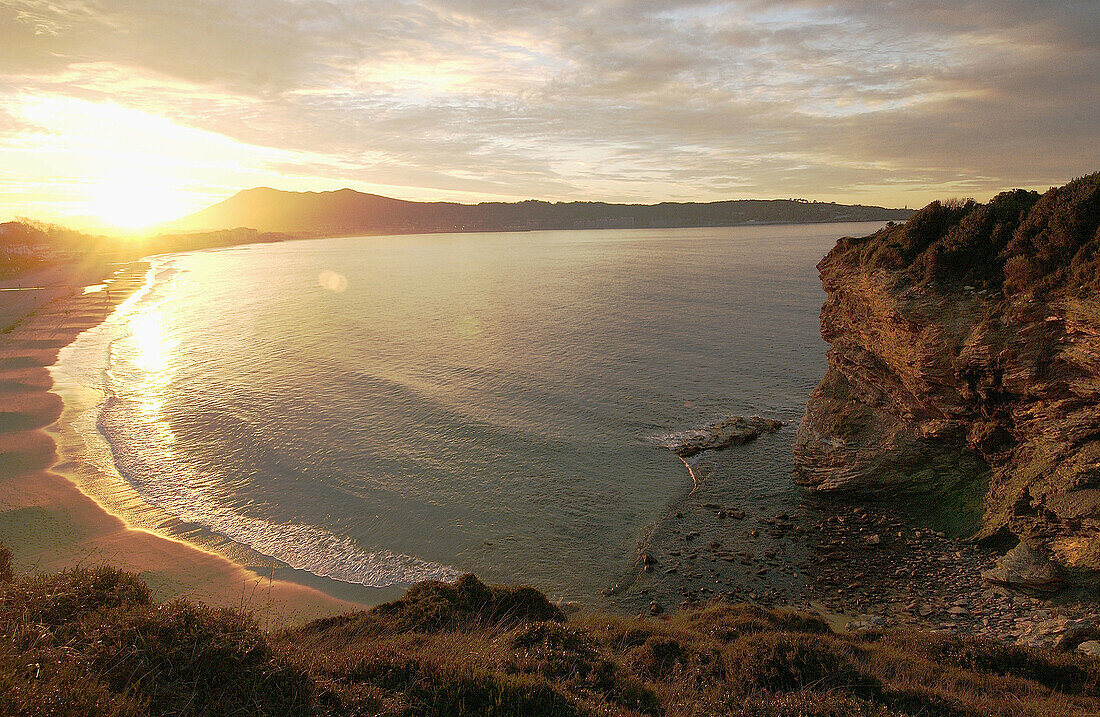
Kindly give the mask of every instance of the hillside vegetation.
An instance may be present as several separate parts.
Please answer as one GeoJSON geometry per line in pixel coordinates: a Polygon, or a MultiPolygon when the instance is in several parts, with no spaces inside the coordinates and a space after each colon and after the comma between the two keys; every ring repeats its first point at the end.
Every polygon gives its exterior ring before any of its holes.
{"type": "Polygon", "coordinates": [[[261,242],[271,242],[294,238],[288,235],[259,232],[253,229],[243,228],[193,233],[122,238],[87,234],[63,226],[24,219],[0,223],[0,278],[55,265],[131,261],[153,254],[203,249],[261,242]]]}
{"type": "Polygon", "coordinates": [[[798,200],[742,200],[707,202],[665,202],[650,205],[595,202],[551,202],[531,200],[516,202],[486,202],[475,204],[406,201],[347,189],[325,192],[290,192],[261,187],[242,191],[210,207],[165,225],[165,231],[200,231],[238,226],[254,227],[262,231],[292,232],[310,236],[333,236],[363,234],[399,234],[439,232],[697,227],[733,226],[749,224],[902,220],[912,215],[912,210],[798,200]]]}
{"type": "Polygon", "coordinates": [[[270,635],[261,630],[254,615],[179,601],[157,604],[138,577],[107,567],[12,579],[7,566],[0,590],[0,713],[27,715],[556,715],[787,715],[872,716],[1083,715],[1100,711],[1100,660],[1051,654],[972,639],[903,631],[837,635],[816,617],[715,601],[665,618],[635,618],[601,615],[566,616],[532,588],[488,587],[469,574],[453,584],[421,583],[396,602],[270,635]]]}
{"type": "Polygon", "coordinates": [[[964,285],[980,289],[1018,293],[1030,291],[1050,292],[1068,286],[1078,296],[1095,294],[1100,285],[1100,172],[1073,180],[1044,194],[1018,189],[1001,193],[984,205],[973,200],[930,203],[901,225],[893,225],[867,237],[844,239],[833,252],[838,255],[859,252],[858,264],[877,266],[907,275],[913,282],[934,284],[941,288],[964,285]]]}

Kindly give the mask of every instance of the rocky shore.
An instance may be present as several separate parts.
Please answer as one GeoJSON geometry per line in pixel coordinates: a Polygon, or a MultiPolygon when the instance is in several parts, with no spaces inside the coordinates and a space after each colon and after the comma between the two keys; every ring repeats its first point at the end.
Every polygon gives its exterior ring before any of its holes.
{"type": "Polygon", "coordinates": [[[816,546],[806,568],[814,577],[809,592],[815,602],[831,613],[859,615],[845,625],[852,630],[903,626],[977,636],[1064,651],[1096,649],[1089,643],[1100,638],[1100,611],[1088,595],[1067,595],[1054,602],[1046,597],[983,582],[981,574],[997,565],[998,553],[928,528],[913,527],[875,508],[853,507],[814,521],[809,533],[816,546]]]}
{"type": "Polygon", "coordinates": [[[641,553],[636,577],[619,606],[654,615],[695,607],[717,597],[732,603],[748,602],[770,608],[792,607],[824,616],[834,628],[855,631],[904,627],[986,638],[1008,643],[1090,654],[1100,636],[1100,609],[1092,592],[1030,593],[990,583],[981,576],[998,565],[999,552],[927,527],[918,520],[903,519],[897,505],[883,504],[856,506],[810,500],[794,503],[785,511],[774,514],[747,511],[709,501],[705,497],[673,516],[667,536],[641,553]]]}

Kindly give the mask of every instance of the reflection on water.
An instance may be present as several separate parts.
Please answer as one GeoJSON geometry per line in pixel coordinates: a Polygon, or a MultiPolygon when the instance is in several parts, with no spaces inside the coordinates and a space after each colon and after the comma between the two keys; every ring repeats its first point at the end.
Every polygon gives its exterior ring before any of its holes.
{"type": "Polygon", "coordinates": [[[115,384],[116,395],[121,395],[138,406],[145,423],[154,429],[157,437],[156,444],[161,450],[168,450],[175,441],[175,437],[163,414],[163,405],[174,374],[173,369],[180,361],[173,355],[180,342],[166,337],[164,319],[159,306],[148,306],[128,316],[129,336],[123,335],[116,344],[113,373],[117,380],[115,384]]]}

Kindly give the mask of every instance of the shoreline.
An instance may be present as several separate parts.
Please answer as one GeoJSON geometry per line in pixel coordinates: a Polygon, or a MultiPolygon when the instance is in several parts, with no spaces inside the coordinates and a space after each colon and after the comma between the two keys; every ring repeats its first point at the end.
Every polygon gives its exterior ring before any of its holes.
{"type": "MultiPolygon", "coordinates": [[[[51,371],[60,351],[85,331],[100,324],[144,286],[149,261],[130,262],[112,276],[82,274],[51,291],[70,296],[45,301],[21,318],[14,330],[0,335],[0,540],[14,550],[18,571],[54,572],[77,565],[109,564],[136,573],[149,584],[158,599],[187,598],[222,607],[249,607],[272,626],[292,624],[358,609],[402,596],[408,586],[376,589],[321,578],[286,566],[218,535],[186,525],[152,505],[150,521],[127,519],[126,500],[141,500],[132,490],[119,501],[99,490],[95,470],[79,432],[62,421],[63,411],[76,409],[65,394],[81,387],[56,386],[51,371]],[[111,279],[111,293],[80,293],[83,286],[111,279]]],[[[1005,641],[1053,642],[1069,620],[1096,619],[1095,605],[1059,604],[984,585],[977,574],[991,563],[992,554],[899,518],[899,509],[845,504],[811,506],[804,496],[791,499],[781,513],[739,509],[704,491],[692,494],[665,521],[663,542],[647,571],[641,554],[615,612],[626,614],[655,600],[667,607],[692,605],[716,596],[771,607],[794,607],[819,613],[835,627],[853,629],[902,626],[975,633],[1005,641]],[[726,546],[734,532],[751,536],[755,545],[726,546]]],[[[110,494],[117,477],[98,475],[110,494]]]]}
{"type": "Polygon", "coordinates": [[[112,273],[112,265],[102,261],[93,266],[52,268],[50,285],[34,276],[15,277],[8,282],[24,281],[44,288],[3,305],[6,329],[0,339],[0,541],[13,550],[17,571],[50,573],[73,567],[104,564],[134,572],[149,584],[158,599],[187,598],[201,601],[213,607],[249,608],[269,627],[289,625],[362,608],[362,603],[336,598],[316,588],[274,576],[274,567],[267,576],[200,546],[131,526],[81,490],[69,472],[72,461],[60,462],[58,422],[65,408],[49,371],[60,351],[81,333],[101,323],[144,284],[149,261],[128,262],[112,273]],[[108,283],[108,292],[82,293],[84,286],[108,283]]]}

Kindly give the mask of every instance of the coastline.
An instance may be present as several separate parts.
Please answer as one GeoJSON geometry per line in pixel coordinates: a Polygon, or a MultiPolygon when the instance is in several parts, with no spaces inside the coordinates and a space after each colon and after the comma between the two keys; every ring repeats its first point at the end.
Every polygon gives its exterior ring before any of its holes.
{"type": "MultiPolygon", "coordinates": [[[[0,541],[14,549],[18,571],[49,573],[76,565],[109,564],[138,574],[153,589],[156,599],[186,598],[218,607],[248,607],[267,624],[291,624],[400,598],[406,585],[366,596],[365,588],[299,572],[145,504],[133,510],[127,501],[143,502],[117,475],[95,474],[90,448],[62,412],[79,410],[81,385],[68,386],[50,367],[81,333],[100,324],[144,285],[148,261],[125,264],[107,293],[80,294],[84,284],[102,281],[104,273],[53,289],[74,296],[40,304],[13,332],[0,335],[0,541]]],[[[630,587],[612,610],[626,615],[656,604],[661,609],[702,604],[714,597],[770,607],[794,607],[819,613],[837,629],[904,626],[980,635],[1010,642],[1054,643],[1067,622],[1096,616],[1092,606],[1061,604],[984,585],[979,574],[993,562],[993,554],[929,529],[906,504],[865,507],[820,502],[801,494],[772,507],[746,506],[724,494],[714,480],[672,508],[661,526],[662,545],[647,545],[629,575],[630,587]]]]}
{"type": "Polygon", "coordinates": [[[143,286],[149,261],[135,261],[116,267],[106,263],[52,270],[46,283],[43,271],[6,282],[43,287],[29,295],[21,291],[5,292],[2,298],[6,329],[0,340],[0,541],[13,550],[17,571],[50,573],[80,565],[108,564],[137,573],[150,585],[157,599],[188,598],[216,607],[249,608],[269,627],[289,625],[361,608],[361,604],[331,596],[314,587],[260,573],[203,547],[130,526],[79,489],[67,463],[58,464],[60,432],[57,423],[65,407],[49,372],[60,351],[82,332],[103,322],[124,301],[143,286]],[[108,283],[108,291],[82,292],[87,284],[108,283]]]}

